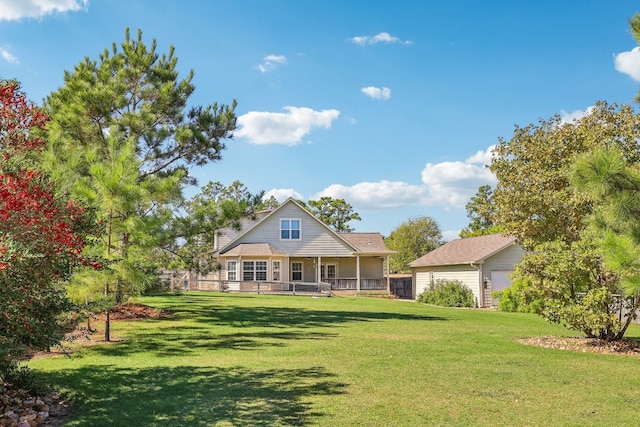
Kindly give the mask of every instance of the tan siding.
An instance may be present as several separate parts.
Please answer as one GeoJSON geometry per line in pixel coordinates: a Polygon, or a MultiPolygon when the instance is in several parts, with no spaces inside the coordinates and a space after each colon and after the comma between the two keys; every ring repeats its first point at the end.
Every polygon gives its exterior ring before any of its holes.
{"type": "MultiPolygon", "coordinates": [[[[337,267],[337,276],[343,278],[355,278],[357,275],[357,262],[355,257],[350,258],[334,257],[321,257],[321,264],[335,264],[337,267]]],[[[384,276],[382,259],[378,257],[360,257],[360,273],[362,278],[380,278],[384,276]]]]}
{"type": "Polygon", "coordinates": [[[256,227],[243,236],[238,243],[269,243],[292,256],[316,256],[320,255],[349,256],[353,250],[331,233],[324,226],[294,204],[289,204],[275,214],[265,219],[256,227]],[[301,240],[280,240],[280,219],[301,219],[301,240]]]}
{"type": "Polygon", "coordinates": [[[287,265],[287,276],[284,276],[283,280],[290,281],[292,280],[291,275],[291,264],[301,262],[302,264],[302,282],[316,282],[317,264],[317,259],[313,258],[289,258],[289,265],[287,265]]]}
{"type": "Polygon", "coordinates": [[[374,278],[384,277],[383,264],[380,258],[370,258],[360,257],[360,263],[361,277],[376,277],[374,278]]]}
{"type": "Polygon", "coordinates": [[[225,228],[220,231],[220,233],[214,236],[216,251],[224,247],[241,234],[249,229],[262,219],[262,216],[258,217],[254,220],[250,218],[242,218],[240,221],[240,230],[237,231],[230,228],[225,228]]]}

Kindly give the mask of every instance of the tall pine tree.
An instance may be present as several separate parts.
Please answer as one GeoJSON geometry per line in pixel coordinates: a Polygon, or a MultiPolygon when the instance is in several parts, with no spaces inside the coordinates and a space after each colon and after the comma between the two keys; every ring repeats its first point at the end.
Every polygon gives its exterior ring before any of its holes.
{"type": "Polygon", "coordinates": [[[167,54],[158,55],[155,38],[148,47],[143,41],[141,30],[134,39],[127,28],[121,48],[114,43],[110,52],[106,48],[97,60],[85,59],[64,75],[65,84],[45,100],[52,121],[47,128],[48,145],[42,163],[52,173],[67,192],[83,198],[95,207],[99,220],[105,228],[105,238],[96,242],[92,251],[105,259],[105,266],[112,272],[113,286],[104,285],[119,301],[128,295],[139,291],[150,248],[160,245],[167,237],[172,211],[183,202],[182,192],[186,185],[196,183],[189,175],[190,168],[219,160],[236,126],[235,101],[230,105],[187,106],[195,87],[192,83],[193,70],[183,79],[179,79],[173,46],[167,54]]]}

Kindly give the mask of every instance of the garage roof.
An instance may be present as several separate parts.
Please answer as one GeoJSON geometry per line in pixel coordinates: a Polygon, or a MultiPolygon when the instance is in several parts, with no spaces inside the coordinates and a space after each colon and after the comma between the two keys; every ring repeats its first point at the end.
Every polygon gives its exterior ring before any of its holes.
{"type": "Polygon", "coordinates": [[[481,263],[487,258],[516,243],[516,238],[512,236],[504,236],[500,234],[489,235],[453,240],[443,245],[415,260],[408,265],[411,267],[420,267],[462,264],[477,263],[481,263]]]}

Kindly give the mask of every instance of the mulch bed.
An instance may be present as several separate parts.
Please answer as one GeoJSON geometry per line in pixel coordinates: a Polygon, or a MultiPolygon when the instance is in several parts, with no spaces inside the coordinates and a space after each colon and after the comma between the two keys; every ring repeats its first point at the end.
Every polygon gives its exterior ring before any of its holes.
{"type": "Polygon", "coordinates": [[[542,347],[574,351],[604,354],[631,355],[640,356],[640,340],[626,339],[612,342],[594,338],[574,337],[562,337],[544,336],[542,337],[524,338],[517,341],[523,344],[542,347]]]}
{"type": "MultiPolygon", "coordinates": [[[[110,321],[125,321],[162,318],[170,316],[170,313],[153,308],[143,304],[127,303],[125,304],[121,304],[113,308],[110,312],[110,321]]],[[[101,314],[93,317],[96,320],[104,320],[105,314],[101,314]]]]}

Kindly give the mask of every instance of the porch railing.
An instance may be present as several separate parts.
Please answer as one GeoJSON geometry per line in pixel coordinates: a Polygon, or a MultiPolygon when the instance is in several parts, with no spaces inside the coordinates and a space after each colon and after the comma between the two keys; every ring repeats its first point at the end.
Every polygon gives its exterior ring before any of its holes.
{"type": "MultiPolygon", "coordinates": [[[[357,278],[335,278],[326,280],[331,284],[331,290],[357,290],[357,278]]],[[[360,278],[360,290],[386,290],[387,286],[386,279],[382,278],[360,278]]]]}
{"type": "MultiPolygon", "coordinates": [[[[185,271],[168,271],[160,277],[167,289],[219,291],[254,292],[259,292],[307,293],[316,293],[323,292],[328,293],[332,290],[357,290],[357,278],[353,277],[324,279],[321,283],[311,282],[279,282],[257,281],[234,281],[200,278],[185,271]]],[[[360,279],[360,290],[366,291],[373,290],[387,290],[387,282],[385,278],[377,278],[365,277],[360,279]]]]}
{"type": "Polygon", "coordinates": [[[332,287],[327,283],[286,282],[241,281],[242,282],[228,283],[228,290],[238,290],[241,292],[268,293],[304,294],[323,293],[329,294],[332,287]]]}

